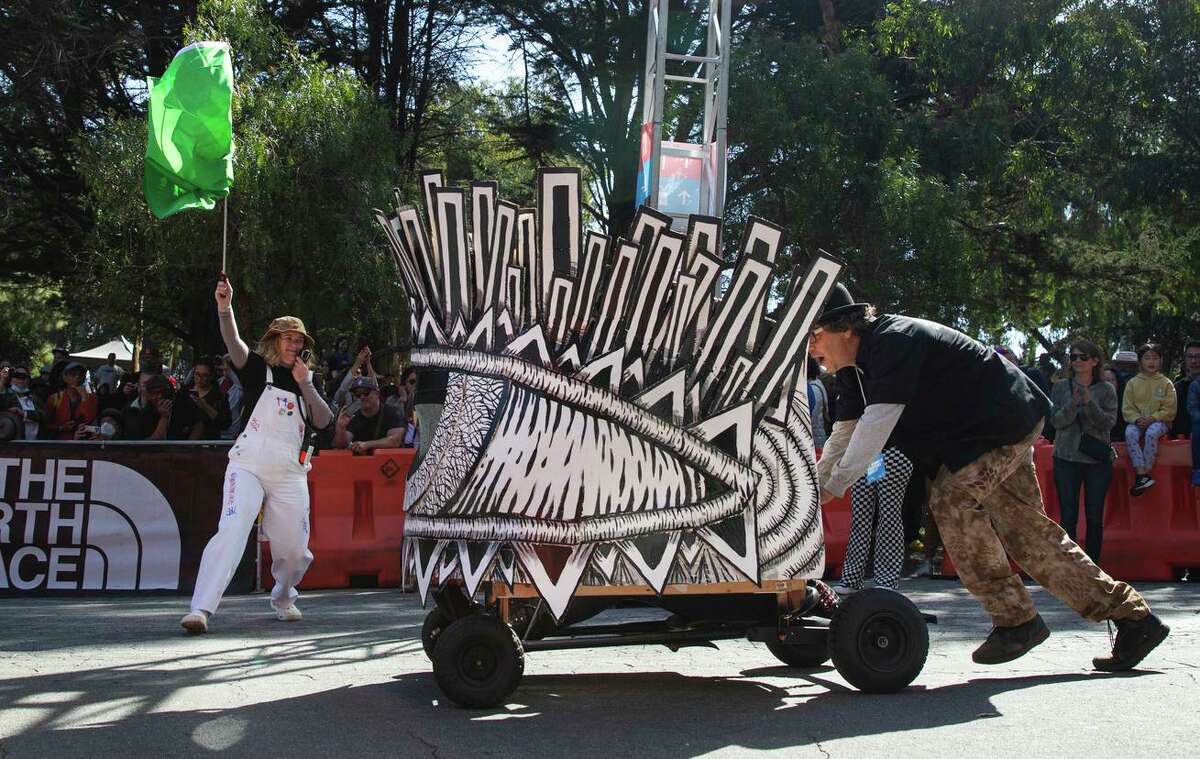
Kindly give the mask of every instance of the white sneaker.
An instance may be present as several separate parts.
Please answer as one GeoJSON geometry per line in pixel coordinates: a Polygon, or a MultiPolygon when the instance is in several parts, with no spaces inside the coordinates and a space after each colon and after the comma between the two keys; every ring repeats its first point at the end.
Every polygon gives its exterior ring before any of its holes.
{"type": "Polygon", "coordinates": [[[199,634],[208,632],[208,614],[204,610],[192,610],[182,618],[180,624],[189,634],[199,634]]]}
{"type": "Polygon", "coordinates": [[[858,592],[859,589],[851,587],[842,583],[839,583],[832,588],[838,596],[848,596],[858,592]]]}
{"type": "Polygon", "coordinates": [[[293,603],[286,606],[274,606],[276,614],[278,620],[291,622],[301,620],[302,614],[296,605],[293,603]]]}

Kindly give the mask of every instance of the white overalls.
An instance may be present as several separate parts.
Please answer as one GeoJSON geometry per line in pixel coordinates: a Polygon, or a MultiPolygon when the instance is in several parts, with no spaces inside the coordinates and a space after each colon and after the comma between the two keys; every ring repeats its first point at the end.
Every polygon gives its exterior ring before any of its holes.
{"type": "Polygon", "coordinates": [[[302,402],[297,395],[274,386],[272,369],[266,368],[266,385],[246,425],[230,451],[225,478],[219,528],[204,550],[191,604],[191,609],[215,612],[243,554],[248,537],[262,505],[265,511],[264,527],[271,544],[272,572],[275,582],[271,592],[271,605],[281,607],[291,606],[298,594],[295,589],[313,558],[307,547],[309,531],[309,495],[306,475],[312,464],[299,462],[305,429],[302,402]]]}

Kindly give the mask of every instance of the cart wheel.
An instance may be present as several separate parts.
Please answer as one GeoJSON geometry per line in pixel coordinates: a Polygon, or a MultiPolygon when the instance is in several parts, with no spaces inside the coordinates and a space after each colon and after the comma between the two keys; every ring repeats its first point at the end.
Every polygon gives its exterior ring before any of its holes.
{"type": "Polygon", "coordinates": [[[434,647],[440,635],[444,631],[451,621],[445,611],[435,605],[427,615],[423,623],[421,634],[421,641],[426,656],[432,660],[434,647]]]}
{"type": "Polygon", "coordinates": [[[478,614],[462,618],[451,623],[437,638],[437,643],[432,658],[434,676],[440,688],[452,701],[465,708],[483,708],[498,705],[515,689],[523,674],[524,664],[524,652],[513,630],[494,616],[478,614]]]}
{"type": "Polygon", "coordinates": [[[788,666],[799,668],[813,668],[818,667],[826,663],[830,657],[829,647],[827,643],[815,644],[804,644],[786,643],[775,641],[769,641],[764,644],[774,656],[788,666]]]}
{"type": "Polygon", "coordinates": [[[912,682],[923,668],[928,652],[928,630],[924,619],[917,608],[908,598],[897,592],[878,588],[870,588],[859,592],[842,601],[831,621],[830,648],[834,666],[845,679],[861,691],[872,693],[888,693],[900,691],[912,682]]]}

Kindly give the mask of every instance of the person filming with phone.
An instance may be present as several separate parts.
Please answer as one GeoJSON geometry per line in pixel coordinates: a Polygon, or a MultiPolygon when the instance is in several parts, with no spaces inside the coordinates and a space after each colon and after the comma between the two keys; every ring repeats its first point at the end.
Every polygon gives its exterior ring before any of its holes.
{"type": "Polygon", "coordinates": [[[260,508],[264,511],[264,529],[271,543],[273,585],[270,602],[279,621],[298,621],[302,616],[296,605],[297,587],[313,558],[308,548],[309,522],[309,495],[307,481],[311,453],[310,436],[313,430],[326,428],[332,420],[331,411],[314,386],[309,362],[314,342],[299,318],[285,315],[272,321],[259,343],[259,352],[251,352],[239,336],[232,308],[233,288],[223,274],[214,292],[222,335],[232,363],[243,386],[242,431],[229,452],[218,531],[204,551],[189,612],[180,622],[189,633],[207,633],[209,617],[215,612],[243,553],[260,508]]]}
{"type": "Polygon", "coordinates": [[[377,448],[397,448],[403,446],[407,424],[401,412],[393,406],[382,403],[378,382],[374,376],[359,376],[351,382],[349,391],[355,400],[338,416],[334,441],[335,447],[348,449],[357,455],[365,454],[377,448]]]}
{"type": "Polygon", "coordinates": [[[230,410],[228,401],[223,392],[215,385],[214,377],[216,369],[212,359],[202,357],[195,362],[193,368],[193,385],[187,393],[182,395],[178,410],[181,427],[186,427],[186,438],[192,440],[217,440],[221,438],[221,432],[230,426],[230,410]]]}

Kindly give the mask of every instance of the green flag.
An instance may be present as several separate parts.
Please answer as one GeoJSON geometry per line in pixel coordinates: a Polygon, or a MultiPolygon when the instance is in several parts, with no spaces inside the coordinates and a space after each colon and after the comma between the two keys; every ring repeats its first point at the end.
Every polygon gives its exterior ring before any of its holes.
{"type": "Polygon", "coordinates": [[[145,198],[152,212],[161,219],[188,208],[214,209],[216,199],[227,196],[233,180],[232,107],[233,74],[229,45],[223,42],[198,42],[179,50],[161,79],[149,78],[148,138],[144,164],[143,187],[145,198]]]}

